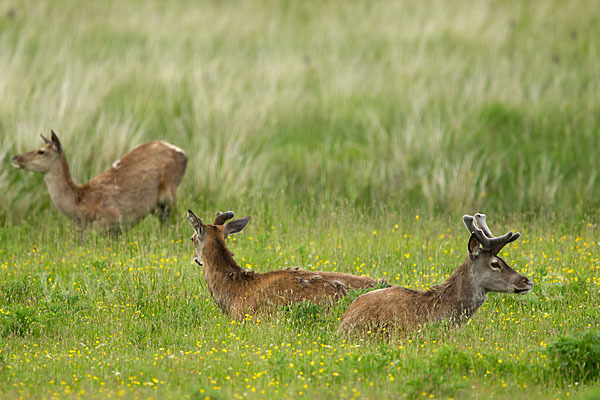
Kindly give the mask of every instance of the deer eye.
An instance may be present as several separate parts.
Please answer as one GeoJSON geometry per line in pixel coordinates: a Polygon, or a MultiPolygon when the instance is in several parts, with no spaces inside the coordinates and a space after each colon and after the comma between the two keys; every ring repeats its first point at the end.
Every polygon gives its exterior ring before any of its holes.
{"type": "Polygon", "coordinates": [[[37,153],[39,155],[43,155],[45,152],[42,150],[38,150],[37,153]]]}
{"type": "Polygon", "coordinates": [[[496,270],[500,270],[501,268],[501,267],[498,261],[494,260],[495,261],[492,261],[490,265],[492,269],[496,270]]]}

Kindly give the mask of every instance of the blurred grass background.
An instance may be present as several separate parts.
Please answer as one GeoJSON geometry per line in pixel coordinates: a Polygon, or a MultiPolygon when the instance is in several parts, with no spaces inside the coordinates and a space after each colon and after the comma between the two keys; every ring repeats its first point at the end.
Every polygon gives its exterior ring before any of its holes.
{"type": "Polygon", "coordinates": [[[218,205],[238,209],[245,203],[268,201],[286,205],[345,204],[367,210],[384,206],[407,212],[462,213],[483,210],[487,212],[551,212],[580,218],[600,205],[600,128],[599,14],[591,1],[505,1],[397,2],[393,1],[305,2],[279,1],[192,2],[188,1],[0,1],[0,159],[0,221],[11,224],[52,205],[40,175],[11,168],[10,156],[41,146],[39,135],[54,129],[61,139],[75,179],[82,183],[110,167],[112,162],[141,142],[161,138],[183,148],[191,160],[178,194],[181,201],[211,210],[218,205]]]}

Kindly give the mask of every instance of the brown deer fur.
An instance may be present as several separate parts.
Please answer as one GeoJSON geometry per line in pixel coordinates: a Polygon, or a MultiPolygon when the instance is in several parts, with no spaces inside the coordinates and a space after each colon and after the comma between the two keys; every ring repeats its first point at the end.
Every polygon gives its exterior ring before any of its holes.
{"type": "MultiPolygon", "coordinates": [[[[490,238],[491,234],[486,226],[489,236],[482,237],[484,231],[472,232],[469,242],[469,253],[462,265],[443,283],[425,291],[418,291],[400,287],[392,287],[373,291],[362,295],[355,300],[341,318],[340,332],[352,331],[362,333],[370,331],[391,330],[410,330],[428,322],[447,320],[458,323],[471,317],[485,301],[487,292],[526,293],[531,290],[532,284],[528,279],[510,268],[504,260],[497,255],[503,246],[519,237],[518,233],[510,233],[501,238],[490,238]],[[480,247],[483,242],[489,243],[489,247],[480,247]]],[[[477,221],[485,223],[485,214],[476,214],[477,221]]]]}
{"type": "Polygon", "coordinates": [[[99,175],[83,185],[78,184],[72,179],[64,152],[56,134],[52,132],[51,140],[44,138],[45,144],[40,149],[12,157],[11,161],[15,167],[43,173],[53,204],[65,215],[82,227],[117,230],[123,226],[132,225],[150,213],[156,212],[163,222],[167,219],[174,204],[177,187],[181,180],[186,168],[187,158],[182,150],[163,141],[152,141],[138,146],[114,163],[111,169],[99,175]]]}
{"type": "Polygon", "coordinates": [[[192,211],[188,211],[188,219],[195,231],[191,239],[195,248],[195,261],[200,265],[204,264],[204,274],[210,293],[221,310],[239,320],[246,314],[252,314],[279,306],[306,301],[322,304],[329,303],[344,296],[351,289],[369,288],[377,285],[376,281],[368,277],[360,277],[345,273],[309,271],[290,269],[259,273],[242,269],[235,261],[232,254],[226,247],[225,240],[227,236],[241,231],[247,224],[250,217],[223,224],[225,220],[233,217],[233,212],[219,213],[214,225],[205,225],[192,211]]]}

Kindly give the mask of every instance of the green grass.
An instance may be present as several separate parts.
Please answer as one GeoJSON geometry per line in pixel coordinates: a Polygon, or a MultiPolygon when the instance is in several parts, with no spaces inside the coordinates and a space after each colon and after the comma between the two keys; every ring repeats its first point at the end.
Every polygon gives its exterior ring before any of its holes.
{"type": "MultiPolygon", "coordinates": [[[[529,398],[565,398],[572,395],[586,395],[598,382],[600,353],[595,342],[600,334],[599,311],[600,266],[597,222],[580,225],[578,232],[561,232],[555,220],[526,223],[518,218],[494,221],[495,230],[522,227],[523,238],[503,250],[503,258],[534,282],[534,292],[524,296],[492,294],[468,324],[459,329],[430,325],[408,336],[392,340],[347,338],[337,335],[338,320],[351,299],[344,299],[328,310],[305,304],[236,322],[221,313],[210,298],[199,267],[192,263],[191,229],[182,217],[179,223],[160,230],[157,219],[150,218],[116,239],[93,235],[83,242],[67,221],[48,211],[19,225],[5,226],[0,243],[0,254],[5,261],[0,266],[0,396],[83,398],[113,396],[167,398],[301,397],[420,398],[511,398],[527,392],[529,398]]],[[[248,213],[255,216],[245,233],[227,241],[241,265],[261,271],[297,266],[312,269],[336,270],[385,278],[395,284],[421,289],[442,281],[461,263],[466,253],[467,233],[458,217],[452,223],[436,217],[392,216],[387,213],[362,214],[351,208],[333,213],[328,209],[271,211],[260,205],[248,213]]]]}
{"type": "Polygon", "coordinates": [[[0,397],[65,398],[272,398],[434,398],[587,398],[598,397],[598,346],[600,303],[599,215],[600,197],[600,78],[598,13],[592,1],[411,2],[371,1],[325,2],[240,1],[236,2],[143,1],[1,0],[0,5],[0,265],[0,397]],[[336,335],[338,320],[352,298],[344,299],[327,311],[308,303],[236,323],[220,312],[210,298],[199,267],[192,263],[191,229],[183,216],[189,207],[205,220],[221,209],[254,216],[245,233],[227,241],[241,266],[262,271],[293,267],[351,272],[422,290],[443,280],[465,257],[467,238],[460,219],[464,213],[486,212],[494,231],[520,230],[524,237],[505,249],[504,259],[535,282],[533,292],[525,296],[491,294],[470,323],[458,329],[435,325],[390,342],[376,338],[350,339],[336,335]],[[190,160],[180,189],[175,223],[162,228],[153,216],[115,239],[92,233],[83,238],[52,205],[40,175],[10,168],[10,156],[37,148],[52,128],[59,134],[75,179],[82,183],[104,170],[138,143],[162,138],[184,149],[190,160]]]}

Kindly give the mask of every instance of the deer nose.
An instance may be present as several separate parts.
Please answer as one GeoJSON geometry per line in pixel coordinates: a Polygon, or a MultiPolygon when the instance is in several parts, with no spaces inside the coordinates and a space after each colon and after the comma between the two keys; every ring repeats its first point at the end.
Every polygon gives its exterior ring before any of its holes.
{"type": "Polygon", "coordinates": [[[523,294],[530,292],[532,290],[533,284],[529,279],[525,277],[522,277],[514,284],[513,289],[514,293],[523,294]]]}
{"type": "Polygon", "coordinates": [[[533,284],[528,278],[524,277],[523,278],[521,281],[521,283],[522,287],[526,287],[525,291],[531,291],[533,284]]]}
{"type": "Polygon", "coordinates": [[[19,166],[17,162],[17,156],[13,156],[11,159],[11,163],[13,166],[18,168],[19,166]]]}

